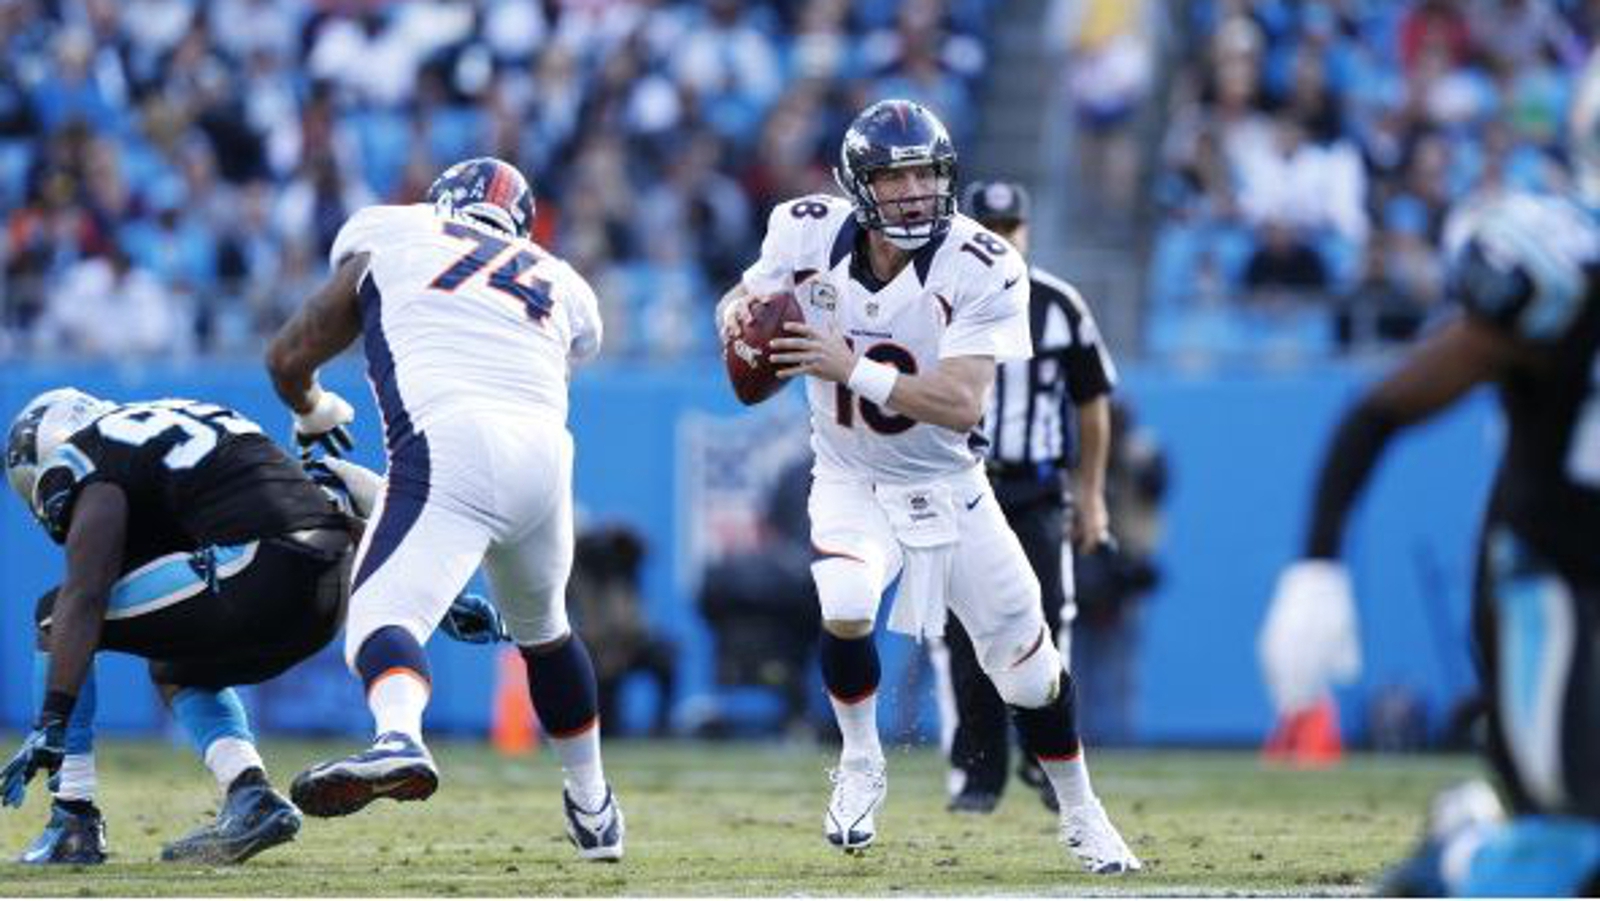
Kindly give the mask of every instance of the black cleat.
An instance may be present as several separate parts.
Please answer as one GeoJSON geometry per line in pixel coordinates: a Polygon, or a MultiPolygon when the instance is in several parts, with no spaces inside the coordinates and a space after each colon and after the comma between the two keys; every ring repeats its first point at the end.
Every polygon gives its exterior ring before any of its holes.
{"type": "Polygon", "coordinates": [[[100,811],[90,802],[71,802],[53,801],[51,811],[51,818],[43,831],[18,859],[23,864],[58,864],[95,865],[104,863],[107,855],[106,827],[100,811]]]}
{"type": "Polygon", "coordinates": [[[947,806],[947,812],[970,814],[990,814],[995,810],[1001,797],[998,793],[979,789],[964,789],[949,799],[947,806]]]}
{"type": "Polygon", "coordinates": [[[230,789],[215,822],[163,847],[161,857],[163,861],[208,864],[234,864],[241,863],[269,848],[293,840],[303,823],[300,812],[263,780],[253,780],[242,784],[237,781],[230,789]]]}
{"type": "Polygon", "coordinates": [[[319,817],[344,816],[360,810],[376,799],[386,797],[399,801],[423,800],[431,796],[438,787],[438,771],[425,746],[398,732],[390,732],[379,736],[368,750],[348,757],[318,765],[300,774],[291,786],[291,798],[308,815],[319,817]]]}

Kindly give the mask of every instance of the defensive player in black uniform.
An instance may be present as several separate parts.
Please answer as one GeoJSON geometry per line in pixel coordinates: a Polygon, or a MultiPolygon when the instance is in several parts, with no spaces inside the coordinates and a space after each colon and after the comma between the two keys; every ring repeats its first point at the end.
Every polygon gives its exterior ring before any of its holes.
{"type": "MultiPolygon", "coordinates": [[[[1349,577],[1338,560],[1346,515],[1392,436],[1448,407],[1480,383],[1495,385],[1509,429],[1481,533],[1474,591],[1474,638],[1490,702],[1489,755],[1515,817],[1499,824],[1446,797],[1429,842],[1383,893],[1594,894],[1600,887],[1600,621],[1600,226],[1590,211],[1553,197],[1511,195],[1460,215],[1447,241],[1451,262],[1450,293],[1465,310],[1422,341],[1395,373],[1368,392],[1341,420],[1320,473],[1305,558],[1284,571],[1261,637],[1260,650],[1269,688],[1281,713],[1291,714],[1318,700],[1333,681],[1360,669],[1349,577]]],[[[1457,792],[1454,801],[1486,795],[1457,792]]]]}
{"type": "MultiPolygon", "coordinates": [[[[36,727],[0,774],[4,804],[20,807],[27,784],[40,769],[60,776],[50,825],[23,857],[24,862],[99,863],[105,854],[104,822],[92,801],[92,756],[81,773],[74,758],[86,754],[92,719],[92,686],[86,679],[97,650],[120,651],[147,658],[152,679],[227,794],[217,821],[162,849],[164,860],[236,863],[294,836],[301,814],[269,786],[242,707],[231,687],[268,680],[327,645],[343,623],[354,519],[250,420],[219,406],[178,399],[117,405],[71,389],[56,389],[31,400],[11,426],[6,455],[7,478],[49,535],[66,549],[64,584],[41,598],[36,613],[40,649],[48,654],[46,690],[36,727]]],[[[324,480],[345,488],[336,474],[322,468],[324,480]]],[[[492,618],[494,608],[466,601],[492,618]]]]}

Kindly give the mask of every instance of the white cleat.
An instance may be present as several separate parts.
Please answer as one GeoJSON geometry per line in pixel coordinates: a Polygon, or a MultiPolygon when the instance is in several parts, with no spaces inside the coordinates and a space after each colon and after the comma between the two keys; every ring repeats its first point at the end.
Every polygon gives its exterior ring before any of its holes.
{"type": "Polygon", "coordinates": [[[875,839],[875,814],[886,798],[887,784],[884,760],[874,762],[841,764],[839,768],[828,771],[834,787],[825,818],[825,836],[830,844],[847,852],[859,851],[871,845],[875,839]]]}
{"type": "Polygon", "coordinates": [[[1130,850],[1108,818],[1098,798],[1091,798],[1088,802],[1063,812],[1061,819],[1061,840],[1089,873],[1108,875],[1136,872],[1142,869],[1142,863],[1130,850]]]}
{"type": "Polygon", "coordinates": [[[622,859],[624,851],[625,822],[621,810],[608,784],[605,796],[598,809],[592,812],[580,807],[567,791],[562,792],[567,835],[583,860],[614,862],[622,859]]]}

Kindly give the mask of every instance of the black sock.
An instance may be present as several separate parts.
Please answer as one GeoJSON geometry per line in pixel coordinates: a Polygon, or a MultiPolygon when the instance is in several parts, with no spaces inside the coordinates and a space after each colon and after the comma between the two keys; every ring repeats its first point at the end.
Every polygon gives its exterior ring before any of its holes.
{"type": "Polygon", "coordinates": [[[263,770],[258,767],[250,767],[239,774],[228,786],[228,793],[250,787],[265,787],[270,785],[263,770]]]}
{"type": "Polygon", "coordinates": [[[97,815],[98,811],[92,800],[84,799],[63,799],[57,798],[53,800],[54,805],[74,815],[80,816],[89,815],[97,815]]]}
{"type": "Polygon", "coordinates": [[[825,688],[836,699],[845,703],[853,703],[874,693],[878,688],[881,676],[881,666],[872,635],[849,639],[840,638],[824,630],[821,635],[819,653],[825,688]]]}
{"type": "Polygon", "coordinates": [[[1011,711],[1026,750],[1031,755],[1038,758],[1057,759],[1069,758],[1079,753],[1081,749],[1075,714],[1075,686],[1070,674],[1062,671],[1060,688],[1055,699],[1042,708],[1028,709],[1011,706],[1011,711]]]}

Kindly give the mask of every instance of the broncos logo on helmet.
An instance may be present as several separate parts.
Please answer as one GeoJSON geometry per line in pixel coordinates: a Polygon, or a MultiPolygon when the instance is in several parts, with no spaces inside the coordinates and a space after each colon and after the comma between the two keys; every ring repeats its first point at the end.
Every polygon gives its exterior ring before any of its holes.
{"type": "Polygon", "coordinates": [[[535,209],[534,198],[528,182],[517,168],[501,160],[489,156],[460,161],[446,169],[428,189],[425,199],[444,215],[470,218],[491,228],[520,237],[528,236],[535,209]]]}
{"type": "Polygon", "coordinates": [[[856,217],[861,226],[879,231],[899,248],[912,251],[948,230],[955,211],[955,149],[944,125],[928,108],[906,100],[884,100],[870,106],[856,117],[846,132],[840,151],[840,164],[834,171],[834,178],[854,203],[856,217]],[[911,197],[885,202],[877,198],[872,187],[873,176],[880,171],[915,166],[932,166],[937,185],[931,218],[904,215],[904,211],[924,206],[930,197],[911,197]],[[897,204],[903,213],[892,221],[885,217],[885,207],[897,204]]]}

